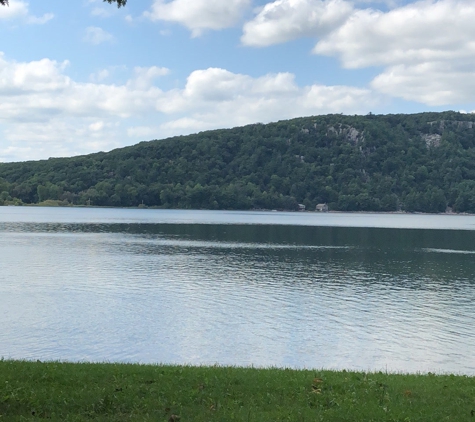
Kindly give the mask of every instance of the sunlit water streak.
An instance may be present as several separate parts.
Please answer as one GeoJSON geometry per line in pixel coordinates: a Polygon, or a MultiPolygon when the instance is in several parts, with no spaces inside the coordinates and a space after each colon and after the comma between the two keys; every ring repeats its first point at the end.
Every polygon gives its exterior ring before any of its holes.
{"type": "MultiPolygon", "coordinates": [[[[0,356],[7,358],[150,362],[340,368],[400,371],[436,371],[475,374],[475,315],[473,308],[475,293],[473,254],[475,250],[474,234],[466,228],[460,231],[424,230],[306,227],[283,225],[244,226],[234,223],[234,213],[225,226],[223,213],[214,213],[220,224],[175,223],[175,216],[167,224],[162,213],[155,219],[161,222],[141,221],[141,210],[111,210],[110,221],[103,212],[97,220],[97,210],[81,210],[82,222],[72,221],[70,211],[40,209],[39,221],[34,222],[36,209],[14,215],[0,213],[0,356]]],[[[367,219],[367,225],[379,227],[372,214],[367,219]]]]}

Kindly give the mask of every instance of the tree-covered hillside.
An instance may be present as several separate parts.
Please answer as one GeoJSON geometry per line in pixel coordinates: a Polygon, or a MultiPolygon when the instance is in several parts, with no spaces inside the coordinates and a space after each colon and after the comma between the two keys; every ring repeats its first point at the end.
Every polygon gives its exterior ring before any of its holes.
{"type": "Polygon", "coordinates": [[[331,210],[354,211],[399,211],[444,212],[448,206],[459,212],[475,212],[475,115],[452,112],[412,114],[352,116],[334,115],[300,118],[268,124],[256,124],[231,129],[208,131],[197,134],[147,142],[109,152],[70,158],[57,158],[40,161],[0,164],[0,204],[29,203],[56,200],[64,203],[103,206],[155,206],[169,208],[249,209],[259,208],[295,210],[300,202],[311,210],[319,203],[328,203],[331,210]]]}

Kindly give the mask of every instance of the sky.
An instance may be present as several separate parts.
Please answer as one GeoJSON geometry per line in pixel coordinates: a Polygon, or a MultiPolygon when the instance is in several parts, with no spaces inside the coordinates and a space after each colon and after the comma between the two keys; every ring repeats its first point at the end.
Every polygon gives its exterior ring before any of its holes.
{"type": "Polygon", "coordinates": [[[475,111],[475,2],[471,0],[360,0],[131,0],[121,9],[100,0],[10,0],[9,7],[0,7],[0,162],[21,161],[80,155],[122,147],[144,141],[260,122],[264,123],[297,117],[334,113],[353,114],[378,114],[452,110],[467,112],[475,111]]]}

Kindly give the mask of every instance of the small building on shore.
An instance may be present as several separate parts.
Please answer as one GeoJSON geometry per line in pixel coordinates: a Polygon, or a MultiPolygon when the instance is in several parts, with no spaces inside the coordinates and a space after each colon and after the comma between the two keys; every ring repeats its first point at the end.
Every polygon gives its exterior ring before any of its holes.
{"type": "Polygon", "coordinates": [[[327,212],[329,211],[328,206],[326,203],[324,204],[317,204],[316,207],[316,211],[319,212],[327,212]]]}
{"type": "Polygon", "coordinates": [[[306,208],[304,204],[298,204],[298,207],[299,211],[305,211],[306,208]]]}

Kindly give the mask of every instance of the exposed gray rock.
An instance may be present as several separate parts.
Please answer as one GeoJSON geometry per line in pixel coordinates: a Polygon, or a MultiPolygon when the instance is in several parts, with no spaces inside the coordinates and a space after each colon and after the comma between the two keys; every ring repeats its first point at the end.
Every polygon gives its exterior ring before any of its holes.
{"type": "Polygon", "coordinates": [[[431,126],[436,126],[438,125],[440,130],[442,131],[448,126],[455,126],[459,128],[472,129],[475,127],[475,122],[471,121],[467,121],[447,120],[441,120],[439,121],[432,121],[427,123],[431,126]]]}
{"type": "Polygon", "coordinates": [[[427,148],[435,147],[439,147],[440,145],[442,136],[439,134],[422,134],[421,136],[424,141],[425,141],[427,148]]]}
{"type": "Polygon", "coordinates": [[[338,136],[344,136],[350,143],[356,144],[360,141],[364,141],[364,136],[362,132],[351,126],[340,124],[336,126],[332,126],[328,127],[327,131],[327,135],[331,135],[330,134],[338,136]]]}

